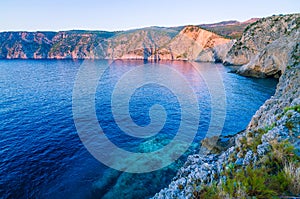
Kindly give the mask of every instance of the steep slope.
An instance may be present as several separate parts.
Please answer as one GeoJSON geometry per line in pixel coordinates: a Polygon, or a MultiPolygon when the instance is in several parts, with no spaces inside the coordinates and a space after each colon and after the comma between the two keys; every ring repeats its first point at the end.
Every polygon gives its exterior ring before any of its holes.
{"type": "Polygon", "coordinates": [[[290,195],[299,196],[300,192],[299,186],[299,178],[293,178],[289,177],[299,174],[300,170],[299,166],[300,144],[299,140],[300,136],[300,66],[299,62],[300,52],[300,46],[297,45],[288,56],[287,64],[289,65],[281,76],[278,83],[275,95],[264,103],[253,117],[246,130],[233,138],[235,144],[219,154],[211,154],[205,155],[197,154],[189,156],[185,164],[179,171],[167,188],[163,189],[152,198],[156,199],[177,198],[182,199],[191,198],[276,198],[279,196],[282,198],[294,198],[290,195]],[[295,150],[291,150],[293,146],[295,150]],[[252,187],[256,187],[254,191],[252,187]]]}
{"type": "Polygon", "coordinates": [[[50,50],[53,44],[52,40],[56,33],[54,32],[36,32],[32,33],[28,32],[4,32],[0,34],[0,59],[11,59],[15,58],[24,59],[32,59],[47,58],[49,50],[50,50]]]}
{"type": "Polygon", "coordinates": [[[150,27],[152,28],[147,28],[135,30],[127,31],[121,34],[119,34],[114,37],[110,38],[107,42],[108,42],[106,59],[146,59],[156,52],[159,48],[167,43],[178,34],[178,31],[172,29],[166,28],[150,27]]]}
{"type": "Polygon", "coordinates": [[[299,25],[300,23],[300,14],[290,14],[292,15],[277,16],[273,16],[261,19],[248,27],[243,34],[242,38],[235,43],[228,53],[224,63],[230,65],[237,65],[242,66],[236,71],[240,74],[247,76],[261,77],[272,76],[279,77],[284,71],[287,65],[288,59],[291,53],[296,47],[300,41],[299,25]]]}
{"type": "Polygon", "coordinates": [[[72,31],[50,32],[10,32],[0,33],[0,59],[142,59],[157,60],[161,59],[174,60],[220,61],[224,60],[224,58],[231,46],[230,40],[209,31],[204,30],[196,26],[188,26],[183,28],[178,27],[172,28],[154,27],[118,32],[92,31],[80,31],[76,30],[72,31]]]}
{"type": "Polygon", "coordinates": [[[81,59],[104,58],[106,50],[105,45],[105,40],[114,35],[118,33],[114,32],[96,31],[77,31],[73,31],[53,32],[6,32],[0,33],[0,58],[3,59],[81,59]]]}
{"type": "Polygon", "coordinates": [[[243,22],[235,21],[236,20],[230,21],[225,21],[217,23],[211,24],[201,24],[200,27],[207,30],[214,32],[217,34],[233,39],[238,39],[242,37],[243,32],[247,26],[259,20],[259,18],[252,18],[248,20],[243,22]]]}
{"type": "Polygon", "coordinates": [[[116,34],[116,32],[94,31],[64,31],[56,33],[52,40],[53,44],[48,54],[48,59],[104,59],[106,55],[105,53],[107,44],[106,39],[110,38],[116,34]]]}
{"type": "MultiPolygon", "coordinates": [[[[203,61],[199,56],[201,52],[208,49],[212,49],[217,46],[226,44],[230,42],[231,40],[222,37],[216,34],[206,30],[202,29],[197,26],[188,26],[181,30],[178,35],[167,44],[158,50],[155,55],[149,58],[152,59],[157,59],[180,60],[196,60],[203,61]]],[[[211,57],[204,61],[213,61],[213,54],[211,57]]]]}

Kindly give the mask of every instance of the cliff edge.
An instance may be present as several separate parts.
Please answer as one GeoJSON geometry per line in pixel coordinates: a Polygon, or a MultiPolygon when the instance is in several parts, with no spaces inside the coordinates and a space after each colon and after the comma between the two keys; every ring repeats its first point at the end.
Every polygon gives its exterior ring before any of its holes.
{"type": "MultiPolygon", "coordinates": [[[[204,155],[197,154],[189,156],[185,164],[178,172],[168,187],[162,190],[153,197],[157,199],[168,198],[245,198],[253,197],[260,198],[267,198],[296,196],[300,196],[300,187],[299,185],[300,175],[300,89],[299,85],[300,79],[300,48],[297,36],[300,28],[293,21],[300,19],[297,13],[296,15],[279,16],[275,16],[256,22],[259,24],[265,21],[272,21],[278,18],[278,26],[275,23],[274,27],[278,27],[282,25],[283,20],[288,20],[290,34],[280,36],[281,33],[274,33],[273,29],[267,29],[261,33],[262,38],[252,37],[248,36],[248,29],[240,40],[233,46],[227,59],[232,64],[245,64],[237,71],[242,74],[247,69],[247,75],[261,77],[276,73],[276,71],[282,71],[274,96],[263,104],[253,117],[246,130],[236,135],[233,139],[234,144],[221,152],[204,155]],[[270,59],[267,52],[271,53],[271,46],[274,50],[277,44],[279,49],[284,45],[280,42],[288,40],[294,45],[287,44],[284,56],[272,53],[273,59],[282,59],[284,65],[275,65],[275,73],[265,73],[264,69],[270,67],[269,62],[265,61],[260,62],[261,70],[253,70],[250,64],[255,60],[266,60],[270,59]],[[244,45],[252,46],[251,50],[244,48],[237,47],[242,40],[244,45]],[[273,42],[267,43],[273,38],[273,42]],[[257,58],[261,55],[260,59],[257,58]]],[[[248,28],[259,27],[255,24],[248,28]]]]}
{"type": "Polygon", "coordinates": [[[261,19],[248,26],[245,30],[241,38],[235,42],[233,46],[228,53],[224,62],[225,65],[236,65],[240,66],[236,73],[246,76],[259,77],[268,77],[270,76],[278,78],[285,70],[288,65],[288,60],[293,50],[299,45],[300,41],[299,24],[300,26],[300,14],[291,14],[289,15],[285,15],[273,16],[261,19]]]}

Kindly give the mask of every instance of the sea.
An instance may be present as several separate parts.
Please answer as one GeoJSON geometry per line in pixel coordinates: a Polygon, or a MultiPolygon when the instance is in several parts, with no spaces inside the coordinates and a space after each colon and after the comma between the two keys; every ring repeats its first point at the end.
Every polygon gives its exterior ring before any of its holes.
{"type": "Polygon", "coordinates": [[[41,198],[45,199],[66,198],[149,198],[169,184],[179,168],[183,165],[188,155],[200,152],[200,141],[208,136],[219,136],[225,138],[244,130],[259,107],[274,94],[278,80],[270,78],[260,79],[240,76],[232,72],[232,68],[219,64],[182,61],[169,61],[151,62],[140,60],[0,60],[0,198],[41,198]],[[146,157],[171,145],[178,138],[188,141],[184,150],[178,149],[181,153],[176,153],[169,159],[161,155],[162,162],[149,166],[147,158],[142,162],[134,159],[129,164],[125,161],[129,155],[141,154],[146,157]],[[98,150],[93,150],[93,146],[100,146],[98,150]],[[106,143],[102,142],[98,137],[103,137],[106,143]]]}

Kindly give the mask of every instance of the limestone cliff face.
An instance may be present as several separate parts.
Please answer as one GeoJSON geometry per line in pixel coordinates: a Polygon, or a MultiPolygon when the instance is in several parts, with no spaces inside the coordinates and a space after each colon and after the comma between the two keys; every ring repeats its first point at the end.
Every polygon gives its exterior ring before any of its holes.
{"type": "Polygon", "coordinates": [[[213,61],[215,54],[213,48],[225,44],[230,43],[231,39],[227,39],[209,31],[203,29],[197,26],[187,26],[170,42],[164,46],[160,49],[158,51],[154,56],[155,56],[159,59],[183,60],[190,60],[209,61],[213,61]],[[201,56],[199,57],[200,53],[211,48],[212,53],[208,55],[206,59],[202,60],[201,56]]]}
{"type": "Polygon", "coordinates": [[[101,45],[102,44],[98,44],[102,42],[101,38],[98,38],[96,34],[86,33],[81,34],[64,32],[59,32],[53,39],[54,44],[51,49],[48,55],[48,58],[53,59],[90,59],[101,58],[105,57],[101,54],[97,54],[94,50],[97,45],[101,45]]]}
{"type": "Polygon", "coordinates": [[[159,48],[167,43],[178,34],[178,31],[172,29],[151,27],[137,30],[133,30],[122,32],[89,31],[75,31],[49,32],[8,32],[0,33],[0,59],[146,59],[156,52],[159,48]]]}
{"type": "Polygon", "coordinates": [[[183,167],[179,169],[177,174],[172,180],[168,187],[163,189],[153,197],[154,199],[177,198],[181,199],[190,198],[196,198],[198,191],[214,183],[220,184],[225,179],[224,170],[228,170],[230,166],[224,167],[224,165],[231,165],[233,168],[238,167],[247,167],[250,163],[254,165],[260,161],[271,155],[267,153],[273,150],[272,143],[278,143],[287,140],[295,147],[297,155],[300,156],[300,144],[299,140],[300,132],[300,89],[299,85],[300,81],[300,45],[296,45],[287,58],[287,62],[288,66],[280,77],[276,92],[273,97],[265,102],[256,113],[253,117],[246,130],[236,135],[233,139],[234,145],[219,154],[209,154],[205,155],[197,154],[189,156],[183,167]],[[254,143],[253,139],[257,139],[258,146],[254,143]]]}
{"type": "Polygon", "coordinates": [[[0,59],[101,59],[105,58],[106,46],[106,39],[116,34],[115,32],[95,31],[64,31],[62,32],[6,32],[0,33],[0,59]]]}
{"type": "Polygon", "coordinates": [[[300,23],[300,14],[290,14],[292,15],[276,16],[261,19],[246,28],[245,32],[243,34],[242,38],[237,41],[230,50],[227,55],[224,64],[239,65],[241,66],[237,73],[247,76],[261,77],[272,76],[279,77],[284,71],[288,63],[288,58],[295,47],[300,41],[299,25],[300,23]]]}
{"type": "Polygon", "coordinates": [[[0,58],[5,59],[13,59],[17,58],[22,59],[36,59],[47,58],[48,52],[53,44],[52,39],[56,33],[54,32],[37,32],[33,33],[23,32],[5,32],[0,34],[0,58]]]}
{"type": "Polygon", "coordinates": [[[210,61],[223,60],[229,49],[231,40],[225,38],[209,31],[202,29],[197,26],[188,26],[179,31],[178,28],[168,28],[154,27],[118,32],[92,31],[73,31],[51,32],[10,32],[0,33],[0,59],[129,59],[168,60],[187,60],[210,61]],[[201,51],[206,55],[200,55],[201,51]]]}
{"type": "Polygon", "coordinates": [[[206,49],[201,52],[196,59],[196,61],[211,62],[223,62],[225,59],[227,54],[232,47],[234,43],[234,40],[230,40],[232,41],[223,44],[217,45],[211,48],[206,49]]]}
{"type": "MultiPolygon", "coordinates": [[[[263,106],[259,109],[253,117],[247,128],[250,131],[257,130],[258,128],[262,128],[273,123],[277,122],[278,118],[276,118],[276,114],[277,115],[283,114],[285,107],[299,105],[300,103],[300,89],[299,85],[300,81],[300,45],[297,45],[289,55],[288,58],[288,66],[283,74],[280,78],[277,87],[275,95],[265,102],[263,106]]],[[[298,131],[300,131],[299,127],[300,123],[294,126],[298,126],[298,131]]]]}
{"type": "Polygon", "coordinates": [[[174,36],[178,34],[178,31],[166,28],[161,28],[154,27],[150,28],[146,28],[132,31],[128,31],[111,38],[108,40],[107,53],[105,58],[108,59],[147,59],[151,56],[162,46],[169,42],[174,36]]]}
{"type": "Polygon", "coordinates": [[[291,53],[297,46],[300,42],[300,34],[299,30],[294,32],[287,36],[284,36],[276,40],[269,45],[265,48],[253,58],[251,59],[249,63],[242,66],[238,71],[238,73],[245,76],[262,77],[273,76],[278,78],[285,70],[288,65],[288,59],[291,53]]]}

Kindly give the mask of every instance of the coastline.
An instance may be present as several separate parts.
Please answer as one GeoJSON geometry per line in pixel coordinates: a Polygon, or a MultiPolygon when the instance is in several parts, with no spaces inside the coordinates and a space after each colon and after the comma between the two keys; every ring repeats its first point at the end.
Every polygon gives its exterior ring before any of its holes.
{"type": "Polygon", "coordinates": [[[234,136],[234,145],[230,147],[226,150],[218,154],[213,153],[203,156],[197,154],[189,156],[183,167],[178,171],[177,175],[173,179],[168,188],[163,189],[152,198],[194,198],[199,191],[204,187],[216,183],[221,183],[225,176],[221,174],[226,170],[229,165],[234,165],[244,167],[250,164],[258,162],[271,150],[271,143],[275,141],[280,142],[286,140],[297,148],[299,156],[300,152],[299,143],[300,114],[299,109],[296,110],[292,107],[299,107],[300,103],[300,89],[296,86],[300,81],[300,65],[298,64],[283,74],[278,83],[275,95],[270,99],[265,102],[253,117],[246,130],[234,136]],[[265,129],[267,126],[268,130],[263,132],[260,136],[260,143],[256,146],[251,142],[253,135],[261,129],[265,129]],[[244,147],[245,151],[241,152],[244,147]]]}
{"type": "MultiPolygon", "coordinates": [[[[243,183],[243,179],[239,179],[236,175],[266,171],[262,168],[269,167],[276,172],[286,172],[287,165],[290,165],[290,173],[294,172],[296,176],[300,173],[299,161],[300,149],[300,90],[299,86],[300,78],[300,69],[299,58],[300,52],[299,45],[295,44],[293,50],[288,52],[288,58],[284,60],[285,64],[284,68],[279,67],[276,69],[283,72],[279,79],[275,94],[268,100],[264,103],[252,118],[245,131],[239,133],[232,138],[233,142],[228,148],[221,152],[219,146],[210,145],[210,139],[204,140],[204,143],[212,152],[206,155],[196,154],[189,156],[183,167],[178,172],[168,187],[162,190],[153,197],[154,199],[173,198],[212,198],[234,198],[232,197],[244,198],[260,194],[270,194],[263,197],[267,198],[274,196],[299,196],[300,190],[297,186],[297,181],[291,181],[289,186],[284,187],[282,191],[264,189],[257,192],[253,195],[247,188],[243,183]],[[274,168],[269,162],[265,162],[265,158],[272,162],[273,161],[278,162],[284,169],[274,168]],[[229,183],[233,187],[228,190],[229,183]],[[239,187],[235,187],[234,183],[239,184],[239,187]],[[266,193],[264,191],[270,191],[266,193]]],[[[260,73],[264,74],[265,63],[261,63],[261,68],[257,72],[257,68],[253,69],[249,65],[240,66],[240,68],[247,68],[247,74],[237,73],[247,76],[262,77],[256,75],[260,73]]],[[[295,33],[296,37],[295,42],[299,39],[299,29],[295,33]]],[[[268,180],[269,177],[264,174],[264,178],[255,180],[268,180]]],[[[212,143],[217,143],[216,138],[212,138],[212,143]]],[[[251,176],[245,177],[251,180],[251,176]]],[[[264,184],[260,186],[268,186],[264,184]]],[[[258,181],[253,182],[258,183],[258,181]]]]}
{"type": "MultiPolygon", "coordinates": [[[[299,49],[300,36],[299,29],[299,14],[283,16],[274,16],[262,19],[247,28],[240,39],[223,48],[218,45],[200,51],[196,58],[193,54],[184,54],[188,51],[180,49],[178,54],[174,58],[173,54],[167,53],[167,56],[158,57],[153,48],[146,48],[142,50],[132,51],[116,60],[131,60],[143,63],[161,61],[181,61],[220,62],[233,68],[232,72],[245,76],[260,78],[271,77],[279,78],[275,94],[263,104],[252,118],[246,129],[236,134],[232,137],[227,137],[228,142],[224,142],[217,136],[210,137],[202,141],[202,147],[208,148],[209,154],[198,154],[190,155],[184,165],[179,170],[169,186],[156,194],[153,198],[213,198],[211,194],[215,194],[216,198],[242,198],[248,196],[257,196],[247,192],[249,187],[245,187],[243,180],[235,177],[250,172],[261,175],[254,172],[264,172],[268,174],[268,169],[272,170],[272,178],[279,173],[285,175],[286,166],[290,166],[290,173],[300,173],[299,155],[300,137],[300,95],[299,84],[300,80],[299,49]],[[281,168],[269,162],[273,161],[279,164],[281,168]],[[147,52],[145,58],[142,52],[147,52]],[[260,30],[265,30],[262,35],[260,30]],[[261,169],[267,166],[266,170],[261,169]]],[[[83,60],[110,60],[110,59],[92,57],[88,58],[72,58],[67,55],[44,59],[34,54],[37,58],[25,58],[21,47],[16,49],[14,56],[8,59],[1,59],[0,53],[0,60],[72,60],[79,63],[83,60]]],[[[294,186],[297,182],[293,184],[286,179],[279,179],[285,180],[280,192],[269,191],[268,195],[279,196],[300,195],[294,186]],[[285,193],[286,189],[290,192],[285,193]]],[[[265,180],[269,177],[264,174],[260,180],[265,180]]],[[[195,32],[191,30],[191,26],[187,29],[189,33],[195,32]]],[[[251,177],[242,176],[251,181],[251,177]]],[[[183,47],[189,49],[190,44],[183,47]]],[[[203,32],[199,28],[196,32],[203,32]]],[[[242,103],[247,104],[242,99],[242,103]]],[[[104,185],[104,189],[109,186],[104,185]]]]}

